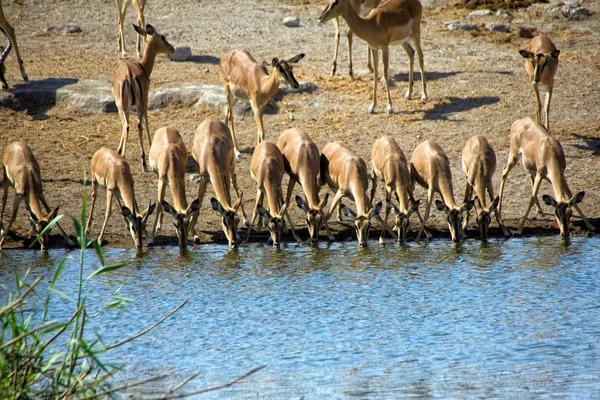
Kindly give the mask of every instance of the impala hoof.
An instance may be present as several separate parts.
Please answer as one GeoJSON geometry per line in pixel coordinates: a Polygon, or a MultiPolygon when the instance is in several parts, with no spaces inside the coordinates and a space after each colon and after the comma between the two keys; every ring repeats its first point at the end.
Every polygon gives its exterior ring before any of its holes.
{"type": "Polygon", "coordinates": [[[235,152],[235,157],[237,161],[241,160],[242,156],[240,152],[238,151],[235,152]]]}
{"type": "Polygon", "coordinates": [[[25,73],[22,74],[22,78],[24,81],[28,81],[29,79],[27,74],[25,73]]]}
{"type": "Polygon", "coordinates": [[[387,113],[391,115],[392,113],[393,115],[393,110],[391,106],[388,106],[387,109],[387,113]]]}
{"type": "Polygon", "coordinates": [[[195,244],[200,244],[200,237],[196,235],[194,235],[193,242],[195,244]]]}
{"type": "Polygon", "coordinates": [[[426,102],[428,99],[426,95],[422,95],[421,100],[423,101],[421,102],[426,102]]]}
{"type": "Polygon", "coordinates": [[[409,92],[408,91],[405,95],[405,100],[411,100],[411,93],[409,92]]]}
{"type": "Polygon", "coordinates": [[[368,109],[368,114],[374,114],[374,110],[375,106],[370,106],[368,109]]]}
{"type": "Polygon", "coordinates": [[[385,242],[384,238],[380,237],[379,240],[379,242],[382,246],[385,242]]]}
{"type": "Polygon", "coordinates": [[[523,233],[519,230],[515,232],[514,231],[513,236],[518,237],[520,237],[522,234],[523,233]]]}

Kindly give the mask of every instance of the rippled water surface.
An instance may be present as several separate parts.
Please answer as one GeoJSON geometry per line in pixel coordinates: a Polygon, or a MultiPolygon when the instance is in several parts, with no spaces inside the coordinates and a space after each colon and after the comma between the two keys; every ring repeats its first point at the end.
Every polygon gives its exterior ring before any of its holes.
{"type": "MultiPolygon", "coordinates": [[[[104,252],[108,262],[132,261],[131,265],[110,276],[113,287],[125,282],[120,294],[133,300],[124,312],[112,311],[95,320],[95,328],[108,342],[131,335],[150,325],[187,298],[189,303],[164,324],[109,357],[131,360],[120,379],[126,381],[165,372],[175,375],[172,381],[198,371],[202,374],[185,387],[190,390],[225,382],[257,366],[267,364],[266,368],[230,388],[206,394],[202,398],[314,399],[319,398],[551,398],[600,398],[600,238],[575,238],[566,246],[556,236],[480,242],[473,240],[458,246],[444,240],[403,246],[371,244],[368,249],[357,249],[355,241],[316,248],[290,246],[277,250],[267,246],[253,245],[234,252],[223,246],[194,247],[182,254],[177,248],[154,248],[138,256],[134,251],[109,249],[104,252]]],[[[49,280],[66,252],[54,250],[46,257],[35,251],[5,251],[0,254],[0,300],[6,300],[6,287],[13,285],[13,265],[22,275],[29,267],[31,280],[41,274],[49,280]]],[[[87,280],[85,288],[90,311],[98,310],[112,291],[104,277],[87,280]]],[[[71,253],[57,288],[75,297],[76,291],[78,253],[71,253]]],[[[55,296],[57,308],[51,317],[65,319],[73,311],[73,303],[55,296]]],[[[98,267],[97,257],[91,252],[86,255],[86,275],[98,267]]]]}

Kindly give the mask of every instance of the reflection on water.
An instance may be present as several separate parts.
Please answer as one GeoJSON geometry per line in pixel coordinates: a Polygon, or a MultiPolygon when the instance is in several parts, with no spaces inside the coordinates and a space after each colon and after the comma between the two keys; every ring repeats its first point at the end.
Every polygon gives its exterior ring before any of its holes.
{"type": "MultiPolygon", "coordinates": [[[[202,398],[312,398],[485,397],[592,397],[600,395],[600,274],[598,266],[600,239],[577,238],[563,244],[556,236],[453,244],[448,241],[401,245],[371,243],[370,248],[357,248],[354,242],[323,244],[318,248],[289,246],[278,249],[258,244],[230,251],[227,246],[204,246],[191,248],[182,254],[178,248],[154,248],[139,254],[131,250],[105,250],[108,263],[130,259],[132,265],[110,276],[113,283],[127,282],[119,294],[133,299],[126,313],[108,312],[94,326],[108,342],[134,334],[159,319],[183,300],[189,299],[187,306],[149,334],[109,356],[117,358],[126,353],[131,363],[121,377],[125,381],[166,371],[178,378],[200,370],[201,375],[186,387],[191,390],[226,381],[254,367],[268,363],[268,367],[233,387],[209,394],[202,398]]],[[[5,251],[0,254],[0,285],[12,284],[14,265],[22,275],[29,267],[31,279],[43,274],[48,281],[65,254],[54,250],[48,257],[32,251],[5,251]]],[[[104,303],[112,290],[104,277],[85,282],[89,308],[92,313],[104,303]]],[[[58,289],[74,296],[77,276],[77,253],[71,253],[58,289]]],[[[73,306],[65,299],[54,297],[59,306],[51,317],[65,319],[73,306]]],[[[94,254],[89,252],[86,276],[98,265],[94,254]]],[[[6,299],[6,290],[0,287],[0,298],[6,299]]]]}

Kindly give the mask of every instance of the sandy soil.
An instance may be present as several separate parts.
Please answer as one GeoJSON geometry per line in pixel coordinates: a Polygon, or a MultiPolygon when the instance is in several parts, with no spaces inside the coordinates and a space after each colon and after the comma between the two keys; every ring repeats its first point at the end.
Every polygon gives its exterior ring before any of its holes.
{"type": "MultiPolygon", "coordinates": [[[[149,0],[145,18],[175,46],[190,45],[194,56],[189,62],[177,63],[160,56],[152,76],[152,89],[177,86],[185,82],[220,84],[218,59],[233,47],[247,49],[259,60],[291,56],[301,51],[307,54],[295,69],[296,78],[314,83],[320,88],[310,93],[292,93],[278,99],[279,114],[264,116],[267,139],[274,142],[283,130],[295,126],[307,132],[321,149],[328,141],[343,140],[368,162],[373,142],[384,133],[393,135],[409,158],[417,144],[426,139],[437,140],[451,159],[456,202],[462,201],[465,185],[460,158],[464,144],[473,134],[485,135],[497,152],[498,170],[493,179],[498,189],[501,167],[507,162],[509,125],[517,118],[535,115],[535,104],[519,50],[530,41],[515,35],[519,26],[528,26],[550,35],[561,52],[551,111],[552,133],[563,143],[567,156],[567,178],[573,191],[586,190],[581,208],[597,225],[600,214],[600,129],[598,80],[600,76],[600,14],[595,14],[582,21],[569,21],[554,9],[558,4],[535,4],[525,9],[511,10],[515,17],[511,22],[494,16],[472,20],[482,28],[478,32],[448,31],[443,22],[466,18],[470,10],[450,5],[424,8],[422,35],[429,99],[425,104],[420,100],[420,81],[415,81],[414,101],[403,100],[407,84],[407,57],[399,46],[391,50],[393,116],[385,113],[385,92],[380,85],[376,115],[366,114],[371,95],[372,76],[366,68],[366,44],[355,38],[354,55],[355,83],[347,77],[346,41],[342,39],[337,77],[329,77],[333,46],[333,24],[318,24],[317,18],[324,3],[264,0],[258,1],[174,0],[162,2],[149,0]],[[508,23],[512,33],[488,32],[482,24],[491,21],[508,23]],[[290,14],[301,17],[301,27],[287,28],[281,20],[290,14]]],[[[4,12],[15,27],[30,81],[61,77],[107,80],[118,63],[116,13],[113,0],[27,0],[4,5],[4,12]],[[63,35],[48,28],[70,25],[81,26],[82,33],[63,35]]],[[[121,129],[118,114],[91,114],[60,106],[49,109],[24,110],[0,109],[0,148],[18,139],[27,142],[41,163],[45,194],[51,206],[60,205],[62,213],[80,216],[83,169],[88,169],[92,154],[102,146],[117,147],[121,129]]],[[[148,112],[151,132],[167,124],[178,128],[190,149],[195,128],[207,117],[225,118],[221,110],[187,104],[172,104],[167,108],[148,112]]],[[[253,209],[255,190],[248,168],[257,132],[252,116],[236,117],[237,138],[244,155],[236,167],[247,213],[253,209]]],[[[506,189],[504,214],[508,227],[514,230],[527,205],[531,185],[520,165],[510,175],[506,189]]],[[[145,205],[156,198],[156,176],[141,172],[138,138],[131,134],[128,155],[134,174],[138,202],[145,205]]],[[[210,209],[209,199],[213,192],[210,187],[202,208],[198,228],[205,242],[225,243],[217,214],[210,209]]],[[[133,243],[118,212],[113,212],[105,238],[109,247],[130,247],[133,243]]],[[[545,213],[528,222],[524,234],[558,234],[551,208],[545,206],[545,213]]],[[[31,235],[23,206],[5,246],[20,248],[27,244],[31,235]]],[[[429,220],[436,236],[449,237],[445,216],[436,211],[429,220]]],[[[157,244],[176,245],[175,231],[168,215],[157,244]]],[[[11,85],[22,84],[13,54],[7,59],[7,77],[11,85]]],[[[92,235],[98,235],[104,212],[104,192],[100,194],[92,235]]],[[[355,237],[351,222],[338,223],[332,220],[340,238],[355,237]]],[[[133,9],[127,16],[128,51],[134,55],[135,34],[129,22],[135,22],[133,9]]],[[[308,238],[300,212],[294,204],[292,215],[302,238],[308,238]]],[[[197,194],[197,185],[187,182],[188,199],[197,194]]],[[[575,221],[574,235],[587,234],[580,221],[575,221]]],[[[65,246],[61,236],[53,235],[53,246],[65,246]]],[[[551,193],[551,186],[545,181],[540,193],[551,193]]],[[[424,200],[426,191],[417,187],[416,196],[424,200]]],[[[584,6],[597,10],[598,3],[583,2],[584,6]]],[[[253,240],[266,241],[266,235],[252,235],[253,240]]],[[[67,232],[74,233],[71,222],[65,221],[67,232]]],[[[10,192],[6,215],[11,206],[14,192],[10,192]]],[[[477,237],[473,224],[468,235],[477,237]]],[[[383,200],[383,189],[380,185],[378,198],[383,200]]]]}

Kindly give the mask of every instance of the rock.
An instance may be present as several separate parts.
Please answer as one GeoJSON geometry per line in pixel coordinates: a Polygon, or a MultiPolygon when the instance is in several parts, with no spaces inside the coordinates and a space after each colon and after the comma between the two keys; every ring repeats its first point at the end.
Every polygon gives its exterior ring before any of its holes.
{"type": "Polygon", "coordinates": [[[188,46],[180,46],[182,47],[177,47],[176,46],[175,51],[171,56],[171,60],[179,62],[187,61],[191,56],[192,55],[191,48],[188,46]]]}
{"type": "Polygon", "coordinates": [[[580,3],[576,2],[571,3],[565,3],[561,9],[562,14],[567,18],[573,20],[581,20],[592,14],[590,12],[587,8],[581,7],[580,3]]]}
{"type": "Polygon", "coordinates": [[[469,14],[469,17],[476,17],[489,16],[494,15],[493,11],[488,9],[484,9],[482,10],[478,10],[474,11],[469,14]]]}
{"type": "Polygon", "coordinates": [[[57,34],[63,35],[81,33],[82,31],[81,27],[74,25],[72,25],[68,24],[70,25],[56,26],[52,26],[48,28],[48,32],[53,32],[57,34]]]}
{"type": "Polygon", "coordinates": [[[455,21],[450,21],[445,23],[445,27],[446,26],[448,30],[458,30],[473,31],[478,30],[477,25],[473,24],[473,23],[457,20],[455,21]]]}
{"type": "Polygon", "coordinates": [[[498,9],[496,13],[497,16],[503,18],[513,19],[513,15],[508,11],[504,9],[498,9]]]}
{"type": "Polygon", "coordinates": [[[485,24],[486,28],[491,31],[496,32],[509,32],[510,30],[508,26],[506,24],[494,22],[490,22],[485,24]]]}
{"type": "Polygon", "coordinates": [[[288,27],[298,27],[300,23],[300,18],[296,16],[287,16],[289,17],[285,17],[283,21],[283,24],[288,27]]]}
{"type": "Polygon", "coordinates": [[[535,36],[534,33],[537,30],[534,28],[520,26],[518,29],[517,35],[522,38],[532,38],[535,36]]]}

